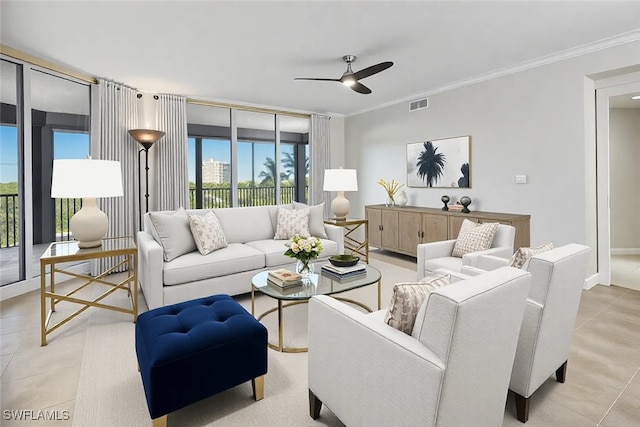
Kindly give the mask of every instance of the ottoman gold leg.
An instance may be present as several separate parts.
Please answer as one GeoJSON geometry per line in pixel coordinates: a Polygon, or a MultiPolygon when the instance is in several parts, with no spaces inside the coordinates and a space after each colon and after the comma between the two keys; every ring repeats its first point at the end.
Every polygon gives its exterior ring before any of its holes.
{"type": "Polygon", "coordinates": [[[152,420],[152,427],[166,427],[167,425],[167,415],[165,415],[160,417],[159,417],[152,420]]]}
{"type": "Polygon", "coordinates": [[[252,379],[252,386],[255,400],[258,401],[263,399],[264,397],[264,375],[252,379]]]}

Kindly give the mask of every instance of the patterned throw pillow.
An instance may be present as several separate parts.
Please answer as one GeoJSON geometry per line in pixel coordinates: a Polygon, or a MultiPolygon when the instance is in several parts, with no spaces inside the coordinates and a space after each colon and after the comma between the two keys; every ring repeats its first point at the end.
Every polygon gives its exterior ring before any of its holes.
{"type": "Polygon", "coordinates": [[[278,208],[277,227],[274,239],[279,240],[289,239],[295,235],[298,235],[304,238],[310,237],[308,222],[309,222],[309,217],[310,209],[306,208],[293,210],[278,208]]]}
{"type": "Polygon", "coordinates": [[[510,266],[513,267],[523,269],[528,266],[528,262],[531,257],[538,254],[554,249],[554,246],[552,242],[549,242],[535,248],[527,247],[522,247],[517,250],[512,257],[510,261],[510,266]]]}
{"type": "Polygon", "coordinates": [[[490,249],[499,223],[476,223],[470,220],[464,219],[463,223],[453,249],[452,254],[453,257],[461,257],[465,254],[490,249]]]}
{"type": "Polygon", "coordinates": [[[391,326],[407,334],[411,334],[416,320],[417,315],[423,303],[427,298],[430,292],[442,286],[450,284],[451,280],[451,276],[447,274],[433,273],[418,282],[414,282],[398,283],[394,285],[392,298],[389,305],[384,321],[391,326]]]}
{"type": "Polygon", "coordinates": [[[206,255],[218,249],[226,247],[228,243],[219,220],[213,212],[210,212],[203,216],[195,215],[190,215],[189,219],[191,231],[198,249],[202,255],[206,255]]]}

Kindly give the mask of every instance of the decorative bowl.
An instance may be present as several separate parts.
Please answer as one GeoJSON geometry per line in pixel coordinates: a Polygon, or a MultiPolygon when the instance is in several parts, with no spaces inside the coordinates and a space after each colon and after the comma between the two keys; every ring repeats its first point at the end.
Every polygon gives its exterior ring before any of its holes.
{"type": "Polygon", "coordinates": [[[357,264],[360,258],[359,257],[347,254],[340,255],[335,255],[328,258],[331,264],[337,267],[348,267],[353,266],[357,264]]]}

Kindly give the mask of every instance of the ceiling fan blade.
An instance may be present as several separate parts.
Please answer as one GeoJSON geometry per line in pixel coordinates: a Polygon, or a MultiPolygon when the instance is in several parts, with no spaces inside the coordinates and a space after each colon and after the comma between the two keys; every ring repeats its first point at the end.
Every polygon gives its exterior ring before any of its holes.
{"type": "Polygon", "coordinates": [[[368,94],[372,93],[371,89],[370,89],[361,83],[359,82],[357,82],[350,86],[352,90],[362,94],[368,94]]]}
{"type": "Polygon", "coordinates": [[[365,78],[390,68],[394,63],[390,61],[386,61],[388,62],[383,62],[366,68],[354,73],[355,80],[359,80],[365,78]]]}
{"type": "Polygon", "coordinates": [[[337,82],[341,80],[339,79],[320,78],[294,78],[294,80],[305,80],[324,81],[335,81],[337,82]]]}

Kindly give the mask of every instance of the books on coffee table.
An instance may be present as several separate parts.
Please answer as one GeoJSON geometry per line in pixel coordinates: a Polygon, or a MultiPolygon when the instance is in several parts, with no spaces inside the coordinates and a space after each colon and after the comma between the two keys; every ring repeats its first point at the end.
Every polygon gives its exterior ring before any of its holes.
{"type": "Polygon", "coordinates": [[[338,267],[329,263],[322,265],[321,270],[325,273],[332,277],[340,279],[347,278],[364,275],[366,274],[366,268],[364,264],[359,263],[353,266],[347,267],[338,267]]]}
{"type": "Polygon", "coordinates": [[[283,269],[272,270],[268,271],[267,280],[273,284],[282,288],[287,287],[294,286],[302,284],[302,276],[298,273],[292,272],[286,269],[282,268],[283,269]]]}

